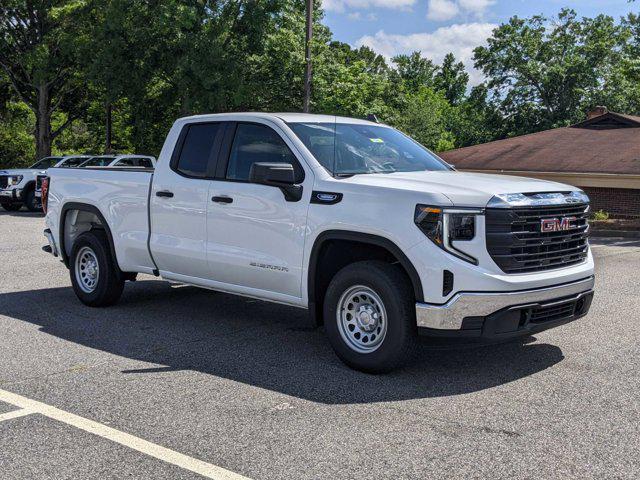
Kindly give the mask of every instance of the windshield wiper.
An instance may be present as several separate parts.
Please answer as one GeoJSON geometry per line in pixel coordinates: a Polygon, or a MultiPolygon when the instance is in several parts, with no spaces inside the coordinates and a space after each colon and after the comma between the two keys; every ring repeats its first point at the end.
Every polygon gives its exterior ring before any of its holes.
{"type": "Polygon", "coordinates": [[[356,175],[369,174],[378,173],[380,172],[364,171],[356,171],[354,172],[342,172],[336,173],[335,172],[334,177],[341,178],[347,178],[356,175]]]}

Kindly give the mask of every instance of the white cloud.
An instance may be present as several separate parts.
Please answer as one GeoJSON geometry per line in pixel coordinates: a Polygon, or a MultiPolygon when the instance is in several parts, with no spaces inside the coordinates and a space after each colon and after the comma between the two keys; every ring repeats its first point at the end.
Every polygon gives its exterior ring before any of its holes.
{"type": "Polygon", "coordinates": [[[436,21],[444,21],[449,20],[457,16],[460,10],[458,4],[451,0],[430,0],[428,7],[427,18],[436,21]]]}
{"type": "Polygon", "coordinates": [[[478,14],[482,14],[491,6],[497,2],[494,0],[458,0],[460,7],[462,10],[478,14]]]}
{"type": "Polygon", "coordinates": [[[355,9],[382,8],[407,10],[415,4],[417,0],[322,0],[322,6],[326,11],[344,12],[346,8],[355,9]]]}
{"type": "Polygon", "coordinates": [[[473,68],[473,51],[475,47],[486,44],[486,39],[490,37],[493,29],[498,26],[490,23],[468,23],[466,24],[456,24],[439,28],[432,32],[417,33],[404,35],[400,34],[388,34],[382,30],[373,35],[364,36],[356,41],[356,46],[366,45],[389,59],[398,54],[408,54],[414,51],[420,51],[424,57],[432,59],[436,63],[440,64],[447,53],[452,52],[458,61],[463,61],[470,75],[470,83],[474,86],[483,80],[482,74],[473,68]]]}
{"type": "Polygon", "coordinates": [[[429,0],[427,15],[427,19],[435,21],[445,21],[450,20],[460,15],[472,16],[477,18],[481,18],[489,7],[495,4],[496,0],[429,0]]]}
{"type": "Polygon", "coordinates": [[[360,12],[356,11],[358,12],[352,12],[347,15],[347,18],[351,20],[358,21],[364,20],[369,21],[374,21],[378,19],[377,15],[373,13],[369,13],[365,15],[364,15],[360,12]]]}

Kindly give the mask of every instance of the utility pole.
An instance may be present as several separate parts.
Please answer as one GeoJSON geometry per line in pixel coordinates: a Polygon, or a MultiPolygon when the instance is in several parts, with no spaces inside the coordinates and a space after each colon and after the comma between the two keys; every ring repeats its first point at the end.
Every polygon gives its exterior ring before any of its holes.
{"type": "Polygon", "coordinates": [[[313,29],[313,0],[306,0],[306,36],[305,55],[306,65],[304,83],[304,89],[303,112],[307,113],[310,112],[311,86],[312,67],[311,52],[311,48],[313,29]]]}

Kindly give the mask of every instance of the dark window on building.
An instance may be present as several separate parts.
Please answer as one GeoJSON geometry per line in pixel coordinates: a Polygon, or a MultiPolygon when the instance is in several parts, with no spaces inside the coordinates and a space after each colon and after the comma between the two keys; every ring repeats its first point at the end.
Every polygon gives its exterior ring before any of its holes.
{"type": "Polygon", "coordinates": [[[251,167],[254,163],[288,163],[293,165],[296,172],[296,178],[302,180],[303,172],[294,155],[280,136],[268,126],[256,124],[241,124],[237,128],[229,159],[226,176],[227,179],[244,181],[248,180],[251,167]]]}
{"type": "Polygon", "coordinates": [[[206,177],[208,164],[213,149],[220,124],[216,123],[208,123],[206,124],[194,124],[187,126],[188,130],[185,136],[181,151],[176,166],[176,170],[188,176],[201,177],[206,177]]]}

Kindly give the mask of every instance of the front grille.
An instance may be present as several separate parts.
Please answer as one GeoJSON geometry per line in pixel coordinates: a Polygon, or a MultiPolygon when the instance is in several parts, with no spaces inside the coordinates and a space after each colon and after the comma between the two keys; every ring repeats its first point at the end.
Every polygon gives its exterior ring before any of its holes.
{"type": "Polygon", "coordinates": [[[588,205],[584,204],[504,209],[486,209],[486,233],[487,249],[492,258],[505,273],[528,273],[565,267],[583,262],[587,255],[588,218],[588,205]],[[542,232],[542,219],[561,219],[567,217],[576,217],[570,223],[568,230],[542,232]]]}
{"type": "Polygon", "coordinates": [[[7,187],[8,183],[8,176],[0,176],[0,188],[4,189],[5,188],[7,187]]]}

